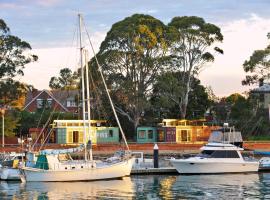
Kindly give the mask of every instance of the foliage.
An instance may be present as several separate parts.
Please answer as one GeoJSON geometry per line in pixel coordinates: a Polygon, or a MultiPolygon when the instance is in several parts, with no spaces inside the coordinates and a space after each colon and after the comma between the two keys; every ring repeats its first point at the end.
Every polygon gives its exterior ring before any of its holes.
{"type": "Polygon", "coordinates": [[[23,69],[25,65],[33,61],[37,61],[37,56],[35,55],[27,55],[26,52],[31,49],[31,48],[30,44],[24,41],[17,37],[10,34],[10,31],[8,27],[5,22],[1,19],[0,20],[0,77],[1,79],[6,78],[11,78],[17,75],[23,75],[23,69]]]}
{"type": "Polygon", "coordinates": [[[241,95],[236,93],[229,96],[225,98],[223,98],[212,108],[212,112],[215,113],[215,119],[221,126],[225,122],[229,122],[229,124],[235,126],[237,130],[241,131],[244,138],[250,138],[251,136],[255,136],[268,135],[270,130],[269,121],[269,116],[268,109],[261,108],[258,99],[256,96],[250,95],[246,98],[241,95]]]}
{"type": "MultiPolygon", "coordinates": [[[[11,110],[13,111],[6,111],[5,115],[4,116],[4,135],[7,136],[15,136],[15,132],[16,126],[17,126],[20,119],[19,116],[19,112],[15,110],[11,110]]],[[[1,131],[0,135],[2,135],[2,115],[0,115],[1,118],[0,123],[1,131]]]]}
{"type": "Polygon", "coordinates": [[[60,119],[77,119],[77,115],[76,115],[72,113],[66,113],[54,112],[50,109],[46,109],[44,108],[42,109],[38,109],[35,113],[24,111],[20,112],[20,119],[19,124],[16,129],[19,135],[27,135],[29,132],[29,128],[41,128],[45,127],[46,124],[48,128],[48,125],[52,124],[53,120],[60,119]]]}
{"type": "Polygon", "coordinates": [[[78,88],[78,84],[79,80],[78,74],[77,72],[73,72],[68,68],[64,68],[60,70],[60,74],[59,77],[53,77],[50,79],[49,86],[52,89],[74,89],[78,88]]]}
{"type": "MultiPolygon", "coordinates": [[[[242,82],[243,85],[248,85],[252,84],[265,80],[269,80],[270,76],[270,72],[269,74],[270,68],[270,45],[268,45],[265,49],[261,50],[255,50],[248,60],[245,61],[243,65],[244,71],[249,74],[245,76],[247,77],[242,82]]],[[[270,35],[268,33],[268,39],[270,39],[270,35]]]]}
{"type": "Polygon", "coordinates": [[[20,108],[23,106],[24,102],[24,97],[28,91],[32,89],[32,86],[21,83],[10,78],[0,82],[0,98],[1,100],[0,105],[8,105],[12,107],[15,107],[20,108]]]}
{"type": "MultiPolygon", "coordinates": [[[[160,75],[157,79],[157,81],[154,85],[153,95],[151,99],[152,104],[155,111],[154,113],[159,113],[158,119],[160,120],[163,118],[180,118],[179,108],[181,105],[181,94],[178,92],[183,89],[183,85],[181,81],[183,76],[184,76],[183,72],[167,72],[160,75]]],[[[198,118],[196,119],[203,117],[205,112],[209,107],[211,102],[208,98],[208,94],[206,92],[206,88],[200,85],[200,80],[192,76],[192,84],[191,86],[192,90],[189,94],[189,103],[187,111],[187,118],[191,119],[198,118]]]]}
{"type": "MultiPolygon", "coordinates": [[[[188,104],[189,94],[191,90],[192,78],[193,77],[199,74],[205,63],[214,61],[214,54],[210,51],[210,47],[214,44],[223,40],[223,36],[221,33],[220,28],[213,24],[206,23],[203,18],[198,17],[194,16],[184,16],[182,17],[174,17],[168,25],[173,28],[171,29],[175,33],[170,35],[172,35],[171,58],[170,65],[175,69],[184,72],[184,76],[181,77],[181,80],[183,87],[179,92],[181,97],[180,104],[181,104],[180,108],[181,118],[185,118],[188,104]]],[[[211,50],[220,53],[224,53],[219,47],[215,47],[211,50]]]]}
{"type": "Polygon", "coordinates": [[[157,75],[163,68],[163,64],[167,58],[166,53],[168,49],[168,29],[162,22],[148,15],[136,14],[134,15],[114,24],[101,45],[98,57],[104,71],[107,76],[110,89],[114,94],[116,108],[118,112],[127,117],[133,124],[135,129],[137,125],[138,125],[142,115],[149,105],[148,101],[147,101],[151,93],[151,87],[157,75]]]}

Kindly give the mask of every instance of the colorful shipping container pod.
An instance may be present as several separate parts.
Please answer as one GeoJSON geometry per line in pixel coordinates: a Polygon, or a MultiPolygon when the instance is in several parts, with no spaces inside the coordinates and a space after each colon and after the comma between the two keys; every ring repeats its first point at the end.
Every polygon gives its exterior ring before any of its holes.
{"type": "Polygon", "coordinates": [[[117,127],[96,127],[97,142],[98,144],[101,143],[118,143],[119,141],[119,128],[117,127]]]}
{"type": "Polygon", "coordinates": [[[166,132],[165,130],[166,136],[166,142],[175,143],[176,141],[176,127],[165,127],[166,132]]]}
{"type": "Polygon", "coordinates": [[[157,128],[155,127],[137,127],[137,142],[140,143],[147,143],[156,142],[157,134],[157,128]]]}
{"type": "MultiPolygon", "coordinates": [[[[53,125],[54,130],[55,128],[56,134],[56,142],[59,144],[83,144],[84,142],[84,125],[83,120],[54,120],[53,125]]],[[[84,123],[86,124],[86,136],[87,140],[91,139],[92,140],[92,144],[103,143],[108,143],[119,142],[119,129],[116,127],[106,127],[106,121],[102,120],[90,120],[91,125],[90,128],[90,133],[88,130],[88,122],[84,123]]]]}

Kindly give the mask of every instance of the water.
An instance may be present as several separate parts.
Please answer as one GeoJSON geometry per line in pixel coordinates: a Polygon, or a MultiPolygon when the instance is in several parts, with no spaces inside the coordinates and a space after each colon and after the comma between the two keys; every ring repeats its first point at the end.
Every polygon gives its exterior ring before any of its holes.
{"type": "Polygon", "coordinates": [[[270,199],[270,173],[255,173],[253,174],[241,174],[219,175],[195,175],[191,176],[173,175],[172,176],[166,175],[133,176],[118,180],[87,182],[64,182],[44,183],[40,182],[36,183],[28,183],[24,184],[19,182],[0,182],[0,199],[9,199],[16,200],[18,199],[45,200],[90,199],[270,199]]]}

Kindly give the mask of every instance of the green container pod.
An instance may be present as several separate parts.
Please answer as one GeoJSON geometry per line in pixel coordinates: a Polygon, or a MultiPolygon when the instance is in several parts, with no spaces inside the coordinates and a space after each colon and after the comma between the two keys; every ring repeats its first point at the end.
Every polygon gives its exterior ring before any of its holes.
{"type": "Polygon", "coordinates": [[[119,141],[119,128],[117,127],[97,127],[96,133],[97,139],[97,144],[106,143],[118,143],[119,141]]]}

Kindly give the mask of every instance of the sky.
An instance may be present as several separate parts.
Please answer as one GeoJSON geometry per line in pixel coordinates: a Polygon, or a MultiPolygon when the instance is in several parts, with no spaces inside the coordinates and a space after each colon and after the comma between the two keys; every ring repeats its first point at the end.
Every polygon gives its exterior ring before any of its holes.
{"type": "Polygon", "coordinates": [[[206,22],[212,23],[220,27],[225,40],[219,45],[224,51],[224,55],[216,55],[215,62],[207,65],[199,75],[200,80],[204,86],[211,87],[214,93],[218,96],[227,96],[236,92],[243,93],[253,87],[242,86],[241,83],[245,76],[242,65],[252,54],[254,50],[265,48],[269,42],[266,36],[270,29],[270,0],[165,0],[69,0],[0,0],[0,16],[7,24],[11,28],[11,33],[30,43],[32,47],[32,52],[40,57],[38,62],[32,63],[26,66],[24,71],[25,75],[17,79],[32,85],[39,89],[48,89],[49,81],[52,76],[57,76],[61,68],[68,67],[74,70],[78,67],[78,51],[75,47],[77,43],[74,36],[75,31],[77,24],[77,14],[82,13],[96,52],[113,24],[123,19],[136,13],[149,14],[162,21],[167,25],[174,16],[198,16],[204,18],[206,22]]]}

